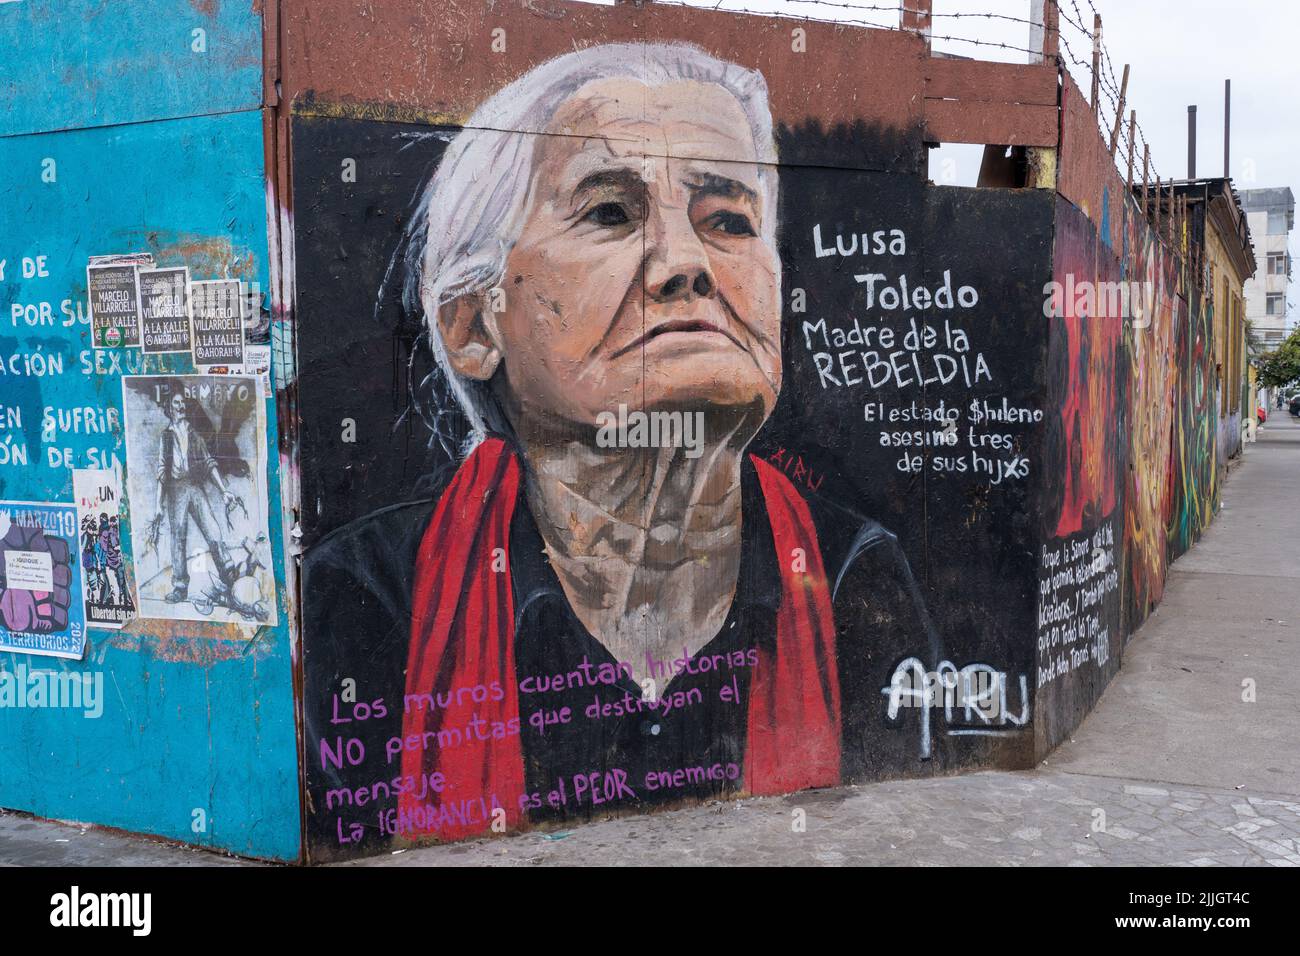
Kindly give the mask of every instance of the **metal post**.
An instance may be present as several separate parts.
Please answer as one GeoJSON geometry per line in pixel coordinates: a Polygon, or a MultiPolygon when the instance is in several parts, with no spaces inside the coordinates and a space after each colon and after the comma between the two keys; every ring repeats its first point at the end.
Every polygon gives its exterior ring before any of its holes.
{"type": "Polygon", "coordinates": [[[1230,121],[1231,99],[1231,79],[1225,79],[1224,118],[1224,178],[1228,178],[1230,174],[1230,121]]]}

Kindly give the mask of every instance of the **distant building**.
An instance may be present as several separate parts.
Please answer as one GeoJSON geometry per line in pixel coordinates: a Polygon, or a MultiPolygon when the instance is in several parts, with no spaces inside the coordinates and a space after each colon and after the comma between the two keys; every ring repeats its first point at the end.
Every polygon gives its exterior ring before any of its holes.
{"type": "Polygon", "coordinates": [[[1292,262],[1288,247],[1289,234],[1294,226],[1295,212],[1295,197],[1288,186],[1242,190],[1239,195],[1247,216],[1258,268],[1256,275],[1245,283],[1246,315],[1253,329],[1257,344],[1265,350],[1275,349],[1294,326],[1297,318],[1288,311],[1287,296],[1292,262]]]}

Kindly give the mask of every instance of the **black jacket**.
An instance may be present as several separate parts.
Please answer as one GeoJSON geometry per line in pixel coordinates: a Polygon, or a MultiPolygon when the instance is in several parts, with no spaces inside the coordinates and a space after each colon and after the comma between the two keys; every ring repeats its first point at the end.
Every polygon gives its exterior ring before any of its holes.
{"type": "MultiPolygon", "coordinates": [[[[416,555],[438,500],[433,498],[382,509],[331,533],[304,556],[302,583],[305,711],[310,839],[316,859],[343,854],[339,833],[355,821],[365,827],[366,850],[388,839],[377,831],[377,805],[327,807],[328,794],[396,776],[401,762],[386,762],[385,742],[401,733],[416,555]],[[357,702],[385,701],[386,717],[344,723],[352,708],[336,698],[348,678],[355,680],[357,702]],[[340,770],[322,756],[322,744],[336,748],[339,737],[355,737],[365,744],[367,758],[340,770]]],[[[898,661],[917,656],[931,670],[944,658],[918,586],[894,535],[875,522],[814,495],[806,495],[832,590],[842,714],[842,777],[846,781],[901,774],[920,767],[919,716],[904,713],[891,723],[886,716],[890,678],[898,661]]],[[[528,786],[541,788],[557,776],[616,766],[635,766],[634,778],[667,762],[744,760],[744,713],[719,708],[680,712],[677,722],[638,715],[620,723],[575,721],[567,727],[523,734],[528,786]]],[[[517,674],[552,673],[581,658],[614,660],[577,622],[542,551],[540,537],[522,495],[511,528],[511,571],[514,590],[517,674]]],[[[773,638],[782,582],[763,499],[754,468],[747,458],[742,477],[743,548],[740,577],[729,623],[699,655],[729,652],[773,638]]],[[[636,802],[669,802],[724,794],[735,786],[712,783],[680,792],[639,793],[636,802]]],[[[670,688],[702,686],[704,700],[714,700],[717,682],[741,674],[747,707],[747,675],[742,671],[674,681],[670,688]]],[[[567,703],[574,714],[594,701],[592,687],[545,701],[548,707],[567,703]]],[[[533,820],[590,814],[592,807],[569,807],[560,813],[546,808],[531,813],[533,820]]],[[[536,702],[520,696],[521,717],[536,702]]],[[[623,689],[611,688],[604,699],[615,700],[623,689]]]]}

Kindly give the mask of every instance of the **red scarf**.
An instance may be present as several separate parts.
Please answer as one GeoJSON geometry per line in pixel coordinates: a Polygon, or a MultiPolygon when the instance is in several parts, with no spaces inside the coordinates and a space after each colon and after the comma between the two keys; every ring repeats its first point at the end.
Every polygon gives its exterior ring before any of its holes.
{"type": "MultiPolygon", "coordinates": [[[[414,735],[427,744],[403,749],[402,775],[442,774],[443,792],[417,801],[418,786],[401,793],[399,811],[414,829],[450,840],[485,833],[491,825],[493,807],[502,807],[509,829],[526,819],[520,802],[525,786],[514,640],[514,610],[509,558],[510,528],[521,482],[517,456],[498,438],[481,443],[460,468],[443,494],[421,543],[416,565],[406,694],[433,696],[435,706],[411,707],[403,717],[404,743],[414,735]]],[[[771,527],[782,583],[775,651],[761,649],[751,680],[743,786],[753,795],[771,795],[840,782],[840,700],[830,593],[813,524],[806,503],[780,471],[753,456],[771,527]]]]}

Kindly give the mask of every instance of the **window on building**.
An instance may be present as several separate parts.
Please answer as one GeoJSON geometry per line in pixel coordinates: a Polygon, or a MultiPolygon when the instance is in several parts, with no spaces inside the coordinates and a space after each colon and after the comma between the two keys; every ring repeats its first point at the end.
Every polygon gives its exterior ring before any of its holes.
{"type": "Polygon", "coordinates": [[[1285,275],[1287,257],[1285,253],[1279,254],[1270,254],[1268,257],[1267,270],[1268,274],[1277,275],[1285,275]]]}
{"type": "Polygon", "coordinates": [[[1287,218],[1285,210],[1270,210],[1268,214],[1267,233],[1271,235],[1284,234],[1289,231],[1288,227],[1287,218]]]}
{"type": "Polygon", "coordinates": [[[1271,315],[1281,315],[1285,314],[1285,298],[1284,294],[1269,294],[1266,298],[1266,314],[1271,315]]]}

